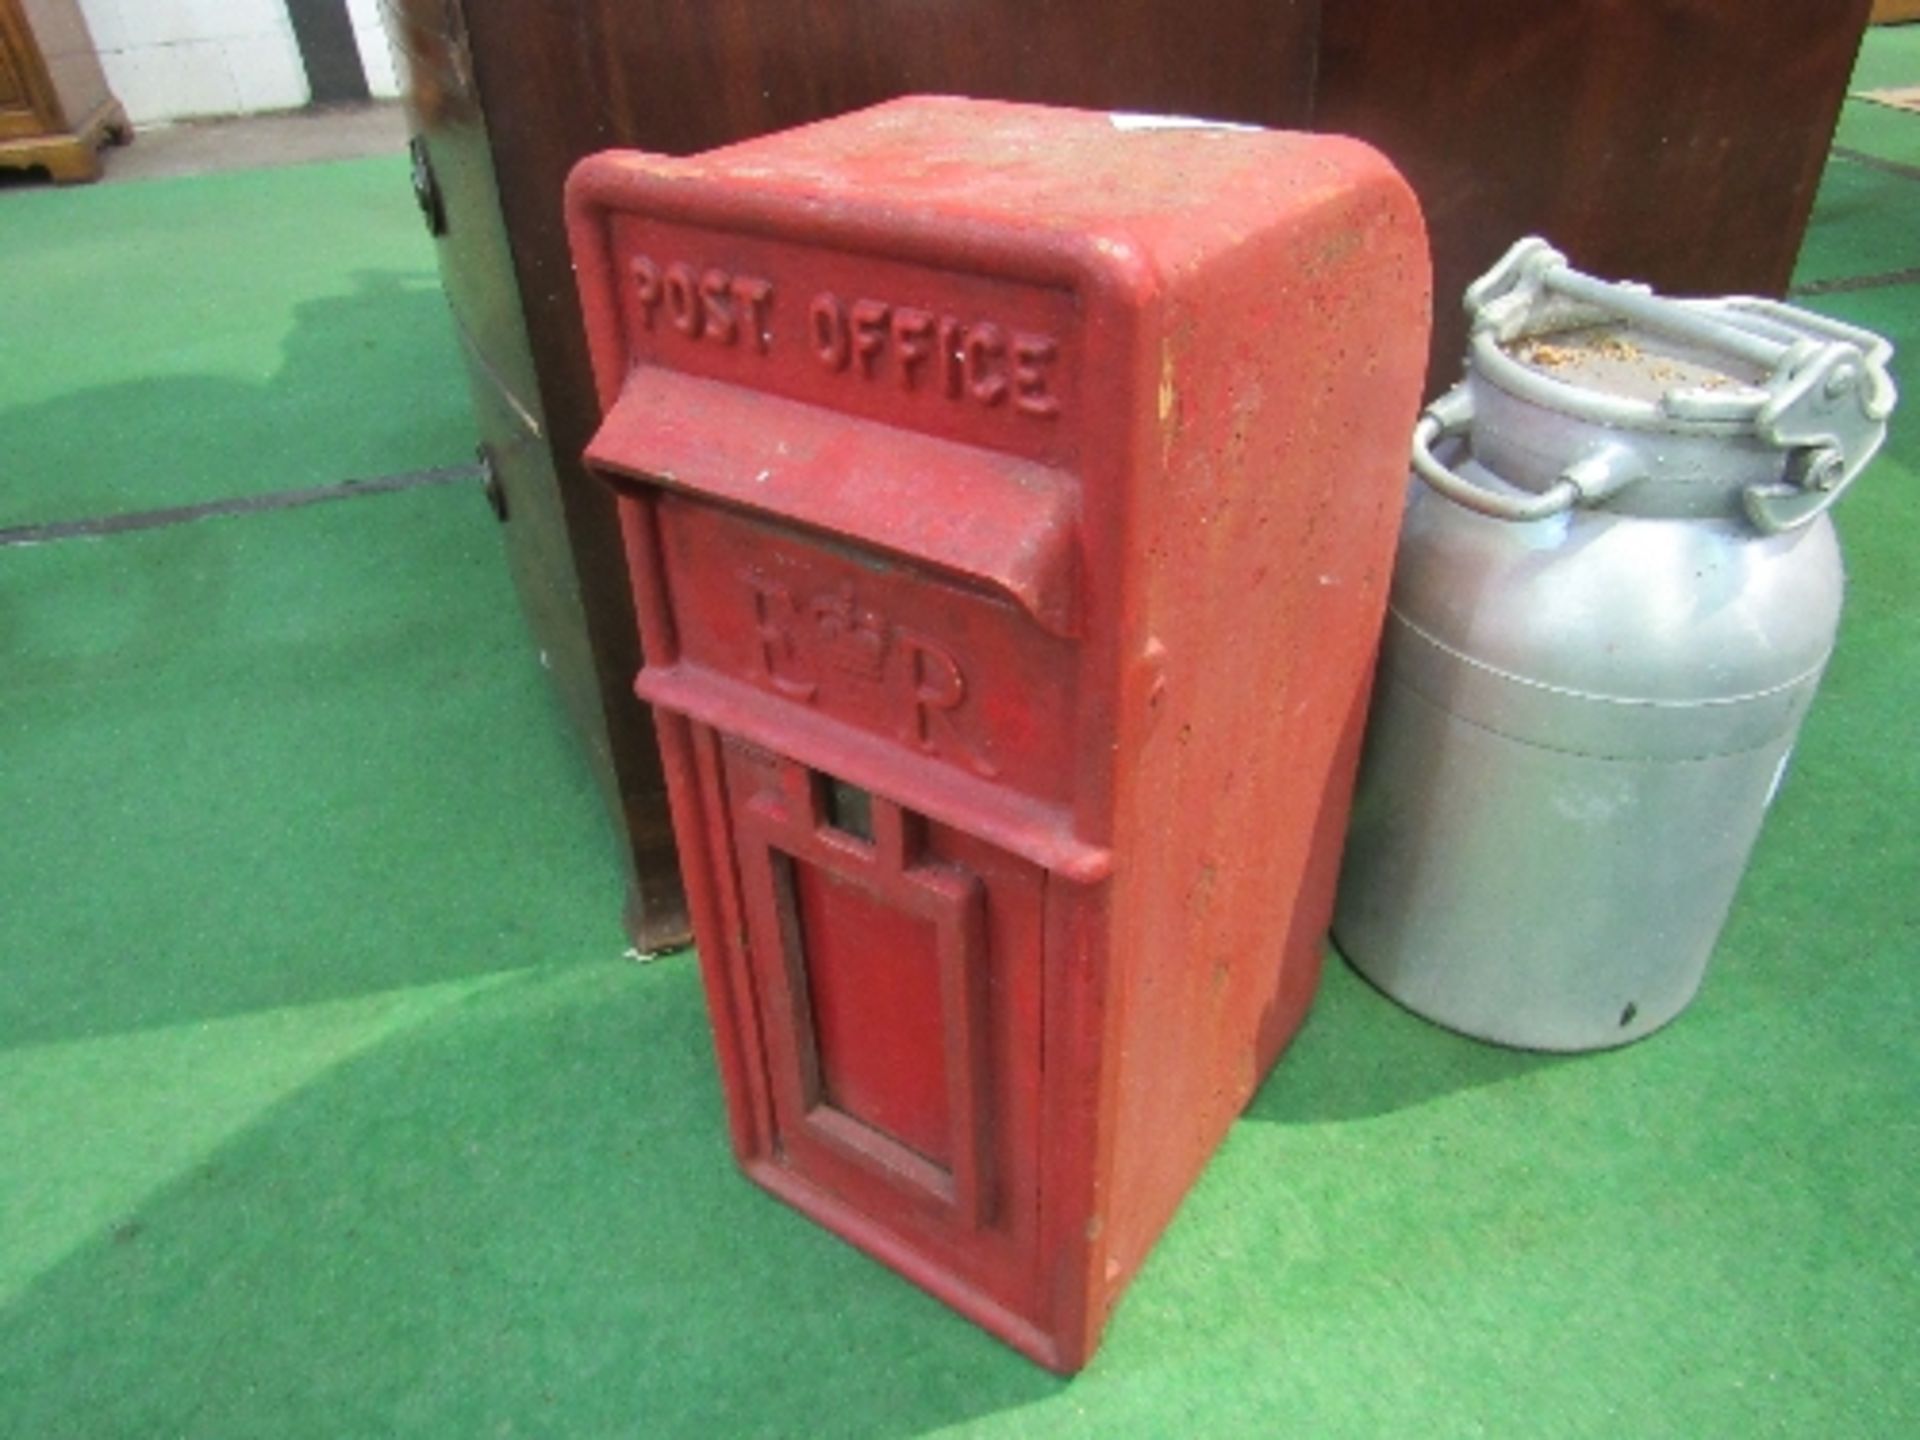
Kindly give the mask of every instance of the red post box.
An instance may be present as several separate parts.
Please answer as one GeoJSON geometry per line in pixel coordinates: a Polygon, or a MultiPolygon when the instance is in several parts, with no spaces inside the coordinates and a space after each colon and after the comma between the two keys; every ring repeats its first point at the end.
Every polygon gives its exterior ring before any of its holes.
{"type": "Polygon", "coordinates": [[[618,488],[646,660],[637,691],[655,706],[735,1146],[753,1179],[1047,1366],[1069,1372],[1085,1362],[1119,1293],[1304,1014],[1317,976],[1427,351],[1429,271],[1416,203],[1384,159],[1355,141],[1009,104],[913,98],[684,160],[615,152],[585,160],[569,182],[569,224],[604,419],[587,459],[618,488]]]}

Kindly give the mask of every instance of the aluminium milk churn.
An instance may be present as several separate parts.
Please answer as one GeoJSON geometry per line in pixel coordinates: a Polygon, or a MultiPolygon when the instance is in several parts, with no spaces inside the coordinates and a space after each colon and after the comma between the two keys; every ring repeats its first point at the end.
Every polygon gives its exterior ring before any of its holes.
{"type": "Polygon", "coordinates": [[[1501,1044],[1564,1052],[1625,1044],[1669,1022],[1693,996],[1836,636],[1843,569],[1828,509],[1880,445],[1895,398],[1884,339],[1796,308],[1756,299],[1671,300],[1578,273],[1541,239],[1526,239],[1466,292],[1471,332],[1465,380],[1428,409],[1414,432],[1412,486],[1336,911],[1334,937],[1351,962],[1389,996],[1442,1025],[1501,1044]]]}

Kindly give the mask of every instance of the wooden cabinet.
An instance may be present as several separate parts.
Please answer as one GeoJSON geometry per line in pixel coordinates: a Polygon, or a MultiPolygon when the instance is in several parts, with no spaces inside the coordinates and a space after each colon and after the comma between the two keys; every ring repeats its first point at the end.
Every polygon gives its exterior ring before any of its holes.
{"type": "Polygon", "coordinates": [[[628,874],[625,922],[636,945],[649,951],[682,942],[689,930],[650,715],[631,690],[638,662],[631,610],[608,499],[577,467],[580,443],[556,444],[526,321],[526,312],[495,174],[497,130],[511,131],[518,125],[510,114],[491,125],[476,90],[463,7],[455,0],[385,0],[387,27],[401,72],[411,129],[416,194],[436,243],[442,279],[461,347],[508,566],[536,652],[620,833],[628,874]]]}
{"type": "Polygon", "coordinates": [[[123,109],[110,92],[77,0],[0,0],[0,168],[44,168],[57,183],[97,180],[101,170],[98,149],[104,142],[124,143],[132,134],[123,109]]]}

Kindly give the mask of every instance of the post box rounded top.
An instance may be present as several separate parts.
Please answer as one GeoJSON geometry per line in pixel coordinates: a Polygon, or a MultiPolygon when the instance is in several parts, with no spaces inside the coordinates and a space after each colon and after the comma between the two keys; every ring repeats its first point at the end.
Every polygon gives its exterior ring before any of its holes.
{"type": "Polygon", "coordinates": [[[869,236],[876,249],[923,239],[946,253],[973,251],[984,269],[1052,270],[1144,301],[1161,275],[1237,246],[1270,227],[1367,183],[1397,192],[1396,203],[1417,216],[1411,193],[1387,160],[1364,143],[1346,137],[1265,130],[1226,123],[939,96],[914,96],[686,158],[609,151],[582,161],[568,182],[569,208],[576,214],[627,210],[799,238],[869,236]]]}

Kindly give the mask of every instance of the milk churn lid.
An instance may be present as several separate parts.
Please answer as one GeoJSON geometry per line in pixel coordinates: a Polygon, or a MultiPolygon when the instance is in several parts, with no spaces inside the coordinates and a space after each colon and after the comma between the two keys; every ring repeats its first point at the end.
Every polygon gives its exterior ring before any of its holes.
{"type": "MultiPolygon", "coordinates": [[[[1755,526],[1772,533],[1807,523],[1833,503],[1880,447],[1896,397],[1888,367],[1893,347],[1877,335],[1794,306],[1758,298],[1672,299],[1655,295],[1644,285],[1613,283],[1577,271],[1542,238],[1524,238],[1466,292],[1470,367],[1505,391],[1583,421],[1626,429],[1752,438],[1790,455],[1782,481],[1749,487],[1741,502],[1755,526]]],[[[1533,519],[1613,495],[1636,477],[1618,463],[1573,467],[1546,491],[1520,500],[1493,494],[1449,470],[1432,452],[1434,441],[1465,429],[1472,419],[1471,393],[1462,385],[1433,404],[1416,428],[1413,464],[1424,479],[1461,504],[1505,519],[1533,519]]]]}

